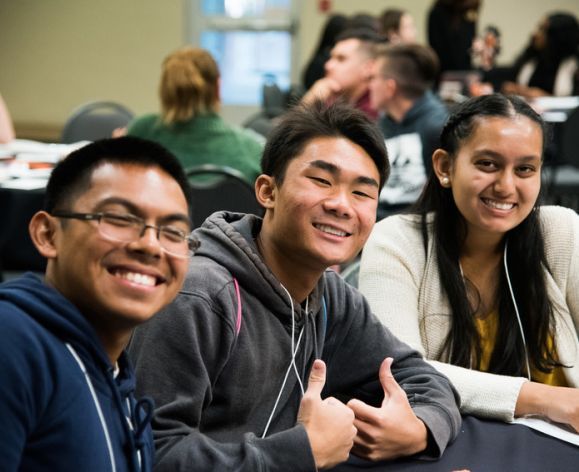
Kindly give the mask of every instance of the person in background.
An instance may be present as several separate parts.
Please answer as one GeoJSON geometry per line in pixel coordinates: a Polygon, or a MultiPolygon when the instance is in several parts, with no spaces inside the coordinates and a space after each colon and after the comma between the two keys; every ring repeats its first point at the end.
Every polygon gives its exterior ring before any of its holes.
{"type": "Polygon", "coordinates": [[[381,113],[379,124],[385,138],[391,162],[391,176],[381,193],[378,211],[378,219],[401,210],[416,201],[426,180],[427,174],[431,167],[431,154],[440,146],[439,135],[448,116],[447,107],[430,91],[438,75],[438,59],[433,50],[427,46],[416,44],[379,45],[375,50],[372,78],[369,85],[371,106],[381,113]]]}
{"type": "Polygon", "coordinates": [[[463,414],[509,422],[528,414],[541,415],[579,430],[579,216],[569,209],[539,205],[541,174],[546,138],[545,124],[538,114],[520,97],[493,94],[470,99],[456,107],[441,133],[441,147],[433,153],[433,170],[418,204],[410,213],[387,218],[376,225],[362,254],[360,288],[383,323],[405,342],[417,349],[441,372],[446,374],[460,393],[463,414]]]}
{"type": "Polygon", "coordinates": [[[501,34],[497,27],[488,24],[485,28],[482,34],[474,39],[471,50],[471,54],[473,65],[475,68],[485,72],[494,68],[497,56],[500,54],[501,48],[501,34]]]}
{"type": "Polygon", "coordinates": [[[158,454],[157,471],[214,470],[238,470],[317,471],[347,460],[350,451],[371,461],[405,456],[438,457],[459,431],[460,419],[452,385],[415,352],[392,336],[371,313],[363,297],[328,267],[351,259],[362,247],[374,223],[378,194],[388,175],[388,163],[384,140],[375,124],[360,111],[343,104],[328,105],[316,102],[291,108],[269,136],[262,161],[263,171],[255,183],[256,197],[265,210],[265,217],[219,212],[193,233],[201,242],[200,251],[192,258],[187,280],[175,302],[134,334],[129,350],[136,367],[139,392],[153,396],[157,406],[153,424],[158,454]]]}
{"type": "Polygon", "coordinates": [[[391,8],[383,11],[379,18],[380,24],[380,32],[390,44],[407,43],[416,43],[417,37],[416,26],[413,18],[406,10],[391,8]]]}
{"type": "Polygon", "coordinates": [[[15,134],[12,120],[9,112],[5,102],[2,96],[0,94],[0,144],[4,144],[10,142],[15,138],[15,134]]]}
{"type": "Polygon", "coordinates": [[[92,143],[72,153],[55,167],[47,184],[45,209],[32,216],[29,228],[32,241],[47,263],[44,281],[29,273],[0,285],[0,424],[0,450],[2,470],[59,471],[151,471],[154,449],[150,426],[153,405],[148,399],[137,400],[134,395],[134,375],[124,349],[135,326],[146,321],[174,298],[183,283],[189,259],[199,243],[189,234],[187,180],[177,159],[158,144],[130,137],[122,137],[92,143]]]}
{"type": "Polygon", "coordinates": [[[480,7],[481,0],[436,0],[428,13],[428,42],[439,57],[441,74],[447,71],[466,70],[472,70],[471,50],[477,31],[478,14],[480,7]]]}
{"type": "Polygon", "coordinates": [[[384,39],[371,29],[362,28],[360,29],[348,29],[338,36],[335,46],[331,49],[331,56],[325,65],[325,77],[316,81],[303,97],[302,102],[308,104],[318,100],[330,103],[341,100],[363,111],[372,119],[377,119],[377,112],[370,104],[368,85],[370,79],[373,60],[373,47],[384,39]]]}
{"type": "Polygon", "coordinates": [[[229,125],[218,115],[220,105],[219,92],[219,72],[217,64],[208,51],[199,48],[183,47],[169,54],[163,62],[159,92],[162,110],[160,114],[149,114],[135,119],[128,127],[127,134],[152,140],[161,144],[175,154],[185,168],[211,163],[234,168],[242,172],[248,181],[252,184],[260,171],[260,159],[264,141],[262,137],[254,132],[229,125]]]}
{"type": "Polygon", "coordinates": [[[558,12],[553,13],[542,19],[533,35],[529,44],[513,65],[512,75],[514,80],[505,82],[502,86],[503,93],[517,94],[528,98],[532,98],[549,95],[562,96],[579,95],[579,25],[575,16],[569,13],[558,12]]]}
{"type": "Polygon", "coordinates": [[[348,17],[342,14],[335,14],[328,17],[325,25],[317,48],[309,62],[304,72],[303,79],[303,84],[306,91],[318,80],[324,77],[325,73],[325,64],[330,57],[330,53],[335,44],[336,37],[345,29],[348,23],[348,17]]]}

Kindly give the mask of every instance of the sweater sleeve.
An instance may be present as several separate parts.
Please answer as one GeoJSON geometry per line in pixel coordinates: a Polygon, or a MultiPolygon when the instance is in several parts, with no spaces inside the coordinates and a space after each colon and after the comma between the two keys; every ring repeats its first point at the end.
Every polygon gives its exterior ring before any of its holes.
{"type": "MultiPolygon", "coordinates": [[[[135,367],[139,395],[145,394],[152,397],[156,406],[153,424],[156,450],[156,471],[215,470],[256,471],[264,470],[295,471],[315,471],[315,464],[305,429],[300,425],[262,439],[249,432],[237,442],[220,442],[203,433],[201,429],[206,407],[215,400],[212,388],[224,367],[235,343],[235,329],[232,319],[225,317],[213,303],[199,295],[182,292],[171,305],[147,323],[136,330],[128,350],[135,367]]],[[[235,422],[236,418],[224,418],[224,422],[235,422]]]]}
{"type": "Polygon", "coordinates": [[[379,405],[385,396],[378,377],[379,366],[386,357],[393,357],[392,372],[397,382],[403,389],[416,416],[424,422],[431,434],[431,442],[423,454],[424,457],[439,457],[447,446],[458,434],[461,421],[458,405],[458,396],[447,378],[427,363],[418,352],[396,338],[371,312],[368,303],[358,291],[342,283],[344,291],[336,290],[336,296],[330,296],[328,311],[328,328],[324,350],[324,356],[329,368],[327,379],[327,394],[339,396],[342,392],[348,397],[354,397],[374,405],[379,405]]]}
{"type": "MultiPolygon", "coordinates": [[[[424,355],[437,370],[443,373],[451,380],[461,397],[461,409],[462,413],[508,421],[514,419],[514,412],[520,389],[526,378],[503,376],[463,368],[440,361],[432,352],[440,353],[444,339],[436,339],[428,344],[421,334],[434,331],[443,332],[449,321],[449,314],[443,314],[420,319],[419,293],[424,282],[426,262],[422,240],[418,227],[413,227],[399,216],[384,220],[377,224],[365,247],[361,263],[360,278],[360,288],[367,298],[374,312],[383,324],[389,328],[394,334],[424,355]]],[[[429,294],[426,298],[426,303],[438,303],[442,294],[429,294]]],[[[437,270],[430,276],[439,274],[437,270]]]]}

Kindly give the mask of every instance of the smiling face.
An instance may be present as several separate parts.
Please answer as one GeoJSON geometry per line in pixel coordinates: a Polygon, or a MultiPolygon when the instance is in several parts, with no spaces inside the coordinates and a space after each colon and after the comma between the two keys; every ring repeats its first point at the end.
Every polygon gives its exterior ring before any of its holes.
{"type": "MultiPolygon", "coordinates": [[[[53,229],[52,252],[45,255],[49,258],[46,279],[78,308],[101,333],[128,329],[148,319],[173,299],[182,284],[189,259],[170,256],[160,247],[155,230],[147,229],[140,239],[128,243],[111,240],[100,232],[96,221],[84,221],[49,217],[45,215],[46,221],[53,229]]],[[[144,219],[147,224],[176,226],[188,232],[187,201],[178,183],[161,169],[136,165],[105,163],[95,169],[92,175],[90,187],[75,200],[67,210],[82,213],[112,212],[133,214],[144,219]]]]}
{"type": "Polygon", "coordinates": [[[319,137],[309,141],[301,154],[289,162],[282,184],[278,186],[272,177],[260,175],[256,187],[260,198],[267,210],[261,234],[264,245],[273,248],[273,253],[286,260],[300,271],[307,270],[319,276],[327,267],[348,261],[358,254],[367,239],[375,221],[380,177],[375,163],[361,147],[345,138],[337,137],[319,137]]]}
{"type": "Polygon", "coordinates": [[[457,207],[467,223],[468,237],[475,235],[490,235],[501,236],[521,223],[533,209],[539,194],[541,182],[541,162],[543,138],[540,126],[530,119],[522,115],[511,117],[490,117],[478,118],[474,125],[472,135],[461,144],[454,159],[450,159],[447,154],[436,151],[433,162],[437,176],[445,187],[450,187],[457,207]]]}

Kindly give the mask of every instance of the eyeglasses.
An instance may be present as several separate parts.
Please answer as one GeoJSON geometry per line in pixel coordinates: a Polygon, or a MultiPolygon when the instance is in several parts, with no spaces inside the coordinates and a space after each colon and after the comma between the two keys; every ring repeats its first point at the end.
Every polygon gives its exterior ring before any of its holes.
{"type": "Polygon", "coordinates": [[[158,226],[146,224],[143,218],[127,213],[125,214],[112,212],[90,213],[84,213],[64,212],[58,211],[51,213],[53,217],[69,219],[76,219],[84,221],[97,221],[100,234],[109,239],[121,242],[132,242],[137,240],[143,236],[147,228],[155,229],[157,238],[163,250],[169,254],[176,257],[192,257],[201,244],[198,240],[181,229],[173,226],[163,225],[158,226]]]}

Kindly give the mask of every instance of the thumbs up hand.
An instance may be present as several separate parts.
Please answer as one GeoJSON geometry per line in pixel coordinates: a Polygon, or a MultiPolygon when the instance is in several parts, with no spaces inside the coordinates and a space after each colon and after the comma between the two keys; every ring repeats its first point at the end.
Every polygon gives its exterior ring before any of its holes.
{"type": "Polygon", "coordinates": [[[332,397],[322,400],[321,395],[326,379],[326,364],[320,360],[315,360],[310,373],[307,389],[301,401],[297,420],[305,427],[316,463],[318,469],[328,468],[346,460],[353,445],[356,429],[353,424],[354,416],[352,410],[338,400],[332,397]]]}
{"type": "Polygon", "coordinates": [[[358,431],[354,443],[352,453],[364,458],[375,461],[410,455],[424,450],[427,445],[427,430],[425,424],[417,418],[409,404],[406,394],[393,377],[391,370],[393,358],[386,358],[381,365],[379,372],[380,382],[384,391],[384,398],[380,407],[376,408],[356,399],[350,400],[347,405],[354,412],[355,418],[354,424],[358,431]]]}

